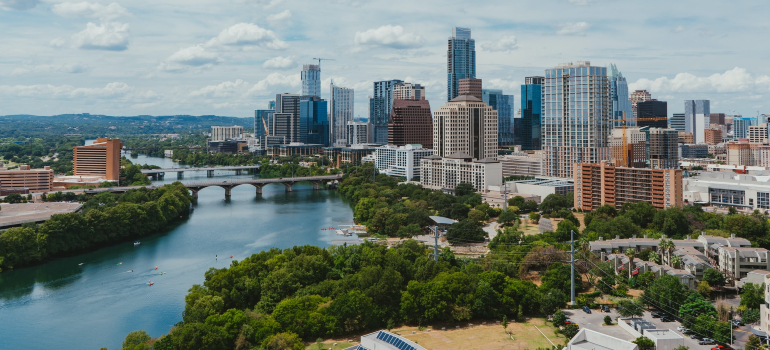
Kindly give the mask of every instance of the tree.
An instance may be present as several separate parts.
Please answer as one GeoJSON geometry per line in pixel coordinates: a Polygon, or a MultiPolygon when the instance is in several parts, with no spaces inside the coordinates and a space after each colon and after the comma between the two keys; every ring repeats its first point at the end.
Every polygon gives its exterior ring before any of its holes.
{"type": "Polygon", "coordinates": [[[690,348],[684,345],[681,345],[677,347],[672,350],[690,350],[690,348]]]}
{"type": "Polygon", "coordinates": [[[638,316],[640,317],[644,315],[644,305],[639,300],[629,299],[623,299],[618,302],[618,313],[623,317],[633,317],[638,316]]]}
{"type": "Polygon", "coordinates": [[[281,333],[274,335],[267,339],[263,342],[263,347],[268,350],[305,350],[304,344],[300,338],[296,334],[289,332],[285,333],[281,333]]]}
{"type": "Polygon", "coordinates": [[[658,264],[660,264],[660,256],[659,254],[655,252],[651,252],[648,256],[649,261],[654,262],[658,264]]]}
{"type": "Polygon", "coordinates": [[[478,223],[481,223],[486,220],[487,216],[488,215],[484,212],[479,210],[474,209],[474,210],[469,211],[468,215],[468,219],[474,221],[478,223]]]}
{"type": "Polygon", "coordinates": [[[571,323],[564,326],[564,328],[562,332],[566,338],[571,340],[579,331],[579,327],[576,325],[571,323]]]}
{"type": "Polygon", "coordinates": [[[705,281],[712,287],[719,287],[725,285],[725,277],[721,272],[713,268],[709,268],[704,271],[703,276],[703,281],[705,281]]]}
{"type": "Polygon", "coordinates": [[[698,293],[691,293],[682,305],[680,306],[678,314],[684,320],[683,324],[687,327],[692,328],[696,325],[697,318],[701,316],[707,316],[715,320],[717,312],[713,304],[706,300],[698,293]]]}
{"type": "Polygon", "coordinates": [[[503,315],[502,321],[501,324],[504,329],[505,332],[508,333],[507,329],[508,325],[507,315],[503,315]]]}
{"type": "Polygon", "coordinates": [[[608,315],[607,314],[604,318],[604,322],[606,325],[610,325],[614,324],[612,322],[612,318],[608,315]]]}
{"type": "Polygon", "coordinates": [[[761,349],[762,347],[762,343],[759,337],[755,335],[750,335],[748,340],[746,344],[745,345],[745,349],[750,350],[761,349]]]}
{"type": "Polygon", "coordinates": [[[529,214],[529,218],[534,224],[538,224],[539,220],[541,216],[539,213],[535,212],[530,212],[529,214]]]}
{"type": "Polygon", "coordinates": [[[152,338],[143,330],[135,331],[128,334],[125,339],[122,345],[123,349],[133,349],[138,345],[144,344],[152,338]]]}
{"type": "Polygon", "coordinates": [[[746,324],[752,324],[758,322],[760,319],[760,311],[756,309],[748,309],[744,311],[743,311],[741,315],[741,321],[746,324]]]}
{"type": "Polygon", "coordinates": [[[655,342],[647,337],[642,336],[633,341],[639,348],[639,350],[655,350],[655,342]]]}
{"type": "Polygon", "coordinates": [[[476,222],[466,219],[458,222],[450,226],[447,232],[447,240],[452,244],[459,244],[477,242],[483,242],[487,236],[487,234],[476,222]]]}
{"type": "Polygon", "coordinates": [[[559,327],[563,326],[567,318],[565,314],[562,310],[557,310],[553,316],[552,320],[554,327],[559,327]]]}
{"type": "Polygon", "coordinates": [[[456,184],[455,191],[455,195],[459,197],[462,197],[469,194],[474,194],[475,192],[473,185],[469,183],[463,182],[456,184]]]}
{"type": "Polygon", "coordinates": [[[709,283],[704,280],[703,280],[697,285],[697,289],[696,289],[699,294],[705,298],[710,298],[711,288],[709,284],[709,283]]]}
{"type": "Polygon", "coordinates": [[[510,209],[501,213],[498,218],[498,222],[499,222],[505,225],[510,225],[516,221],[518,217],[513,210],[509,210],[512,208],[508,208],[510,209]]]}
{"type": "Polygon", "coordinates": [[[555,312],[561,308],[566,306],[567,296],[564,292],[558,289],[551,289],[543,292],[540,303],[540,310],[542,314],[549,315],[555,312]]]}
{"type": "Polygon", "coordinates": [[[11,193],[4,198],[4,200],[6,203],[10,203],[14,204],[17,203],[21,203],[23,199],[21,195],[18,193],[11,193]]]}
{"type": "Polygon", "coordinates": [[[759,309],[761,305],[765,303],[764,296],[764,290],[765,286],[764,283],[759,285],[752,283],[746,283],[743,288],[740,294],[741,296],[740,306],[744,307],[747,309],[759,309]]]}
{"type": "Polygon", "coordinates": [[[636,255],[636,251],[632,248],[630,248],[625,251],[625,255],[629,258],[629,264],[628,273],[630,279],[632,275],[632,271],[634,270],[634,258],[636,255]]]}
{"type": "Polygon", "coordinates": [[[539,210],[545,213],[557,212],[561,209],[568,209],[572,207],[574,198],[573,194],[569,193],[565,195],[556,194],[550,194],[543,200],[539,206],[539,210]]]}

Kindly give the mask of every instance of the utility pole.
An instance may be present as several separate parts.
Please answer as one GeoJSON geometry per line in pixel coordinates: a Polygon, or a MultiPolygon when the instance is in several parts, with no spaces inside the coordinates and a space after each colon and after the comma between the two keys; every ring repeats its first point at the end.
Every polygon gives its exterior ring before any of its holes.
{"type": "Polygon", "coordinates": [[[507,211],[507,183],[504,179],[504,185],[503,202],[503,210],[504,212],[507,211]]]}
{"type": "Polygon", "coordinates": [[[574,244],[574,230],[571,230],[571,234],[570,243],[571,247],[569,253],[570,253],[571,275],[571,304],[575,306],[575,286],[574,282],[575,276],[575,266],[574,251],[575,253],[574,244]]]}
{"type": "Polygon", "coordinates": [[[438,230],[437,225],[433,225],[434,237],[434,261],[438,262],[438,230]]]}

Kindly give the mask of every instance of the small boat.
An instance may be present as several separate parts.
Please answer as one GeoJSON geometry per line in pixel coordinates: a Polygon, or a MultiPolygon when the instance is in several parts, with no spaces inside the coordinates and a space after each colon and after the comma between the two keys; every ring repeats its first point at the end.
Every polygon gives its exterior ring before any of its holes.
{"type": "Polygon", "coordinates": [[[117,265],[122,265],[122,262],[118,262],[120,263],[117,263],[117,265]]]}
{"type": "Polygon", "coordinates": [[[155,283],[150,281],[148,284],[148,286],[150,286],[155,285],[153,284],[155,283]]]}
{"type": "Polygon", "coordinates": [[[134,244],[134,246],[140,245],[140,241],[136,241],[132,244],[134,244]]]}
{"type": "Polygon", "coordinates": [[[80,264],[77,265],[80,266],[84,265],[84,263],[80,263],[80,264]]]}
{"type": "Polygon", "coordinates": [[[158,266],[157,266],[153,269],[156,270],[158,269],[158,266]]]}
{"type": "Polygon", "coordinates": [[[233,255],[231,255],[230,258],[233,258],[233,255]]]}

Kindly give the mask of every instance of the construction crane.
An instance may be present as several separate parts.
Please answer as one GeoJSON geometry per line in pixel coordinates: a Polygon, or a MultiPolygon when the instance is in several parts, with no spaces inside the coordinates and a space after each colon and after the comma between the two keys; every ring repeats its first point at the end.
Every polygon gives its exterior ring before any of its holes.
{"type": "Polygon", "coordinates": [[[313,58],[314,60],[318,60],[319,71],[321,66],[321,61],[324,60],[328,61],[332,60],[332,61],[336,59],[320,58],[313,58]]]}
{"type": "Polygon", "coordinates": [[[262,117],[262,122],[265,130],[266,136],[269,136],[269,130],[264,117],[262,117]]]}
{"type": "Polygon", "coordinates": [[[622,141],[623,165],[621,166],[627,167],[629,166],[628,151],[628,142],[626,132],[627,125],[627,121],[663,121],[667,120],[667,117],[640,118],[631,118],[627,119],[624,111],[623,113],[623,118],[620,120],[623,122],[622,127],[623,134],[622,135],[622,141]]]}

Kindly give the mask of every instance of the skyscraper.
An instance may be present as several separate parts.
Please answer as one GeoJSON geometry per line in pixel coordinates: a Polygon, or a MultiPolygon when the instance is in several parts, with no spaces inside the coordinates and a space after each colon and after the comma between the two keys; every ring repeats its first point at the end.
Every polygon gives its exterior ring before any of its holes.
{"type": "Polygon", "coordinates": [[[284,93],[276,95],[276,108],[273,117],[274,123],[273,136],[284,136],[286,142],[301,142],[300,135],[307,133],[307,124],[303,124],[299,117],[300,111],[300,95],[284,93]]]}
{"type": "Polygon", "coordinates": [[[394,101],[390,117],[388,133],[388,144],[392,145],[401,146],[409,144],[421,144],[424,149],[433,149],[433,126],[429,101],[425,100],[406,100],[398,99],[394,101]]]}
{"type": "Polygon", "coordinates": [[[459,84],[460,79],[476,77],[475,40],[471,38],[471,30],[468,28],[454,27],[452,31],[452,36],[448,40],[447,63],[447,101],[451,100],[458,96],[459,84]]]}
{"type": "Polygon", "coordinates": [[[331,94],[330,102],[331,110],[329,117],[329,129],[330,135],[327,141],[332,145],[344,145],[348,143],[347,138],[347,123],[353,120],[354,116],[354,90],[352,89],[336,86],[332,81],[330,90],[331,94]]]}
{"type": "Polygon", "coordinates": [[[318,65],[308,64],[310,65],[303,65],[303,69],[301,73],[302,87],[302,96],[321,96],[320,80],[320,66],[318,65]]]}
{"type": "Polygon", "coordinates": [[[525,77],[525,84],[521,86],[521,123],[520,131],[514,129],[514,132],[520,135],[522,150],[541,150],[541,122],[542,100],[542,86],[544,77],[525,77]]]}
{"type": "MultiPolygon", "coordinates": [[[[612,105],[613,127],[620,127],[624,123],[620,120],[624,117],[631,120],[635,114],[632,108],[632,104],[629,98],[628,87],[626,79],[614,64],[610,64],[609,67],[611,74],[609,79],[610,85],[610,90],[612,105]]],[[[634,121],[630,121],[625,124],[629,126],[637,125],[642,126],[639,124],[635,124],[634,121]]]]}
{"type": "Polygon", "coordinates": [[[561,64],[555,68],[546,70],[543,92],[542,143],[545,154],[544,170],[545,176],[572,177],[573,163],[595,163],[609,159],[609,136],[612,125],[612,104],[610,98],[609,83],[605,67],[591,66],[589,61],[578,61],[580,62],[561,64]]]}
{"type": "Polygon", "coordinates": [[[738,117],[733,119],[733,131],[734,139],[748,138],[748,133],[749,127],[757,125],[757,119],[748,117],[738,117]]]}
{"type": "Polygon", "coordinates": [[[370,99],[370,115],[369,122],[373,124],[373,142],[379,144],[387,144],[388,140],[388,124],[393,101],[393,93],[395,84],[403,83],[403,80],[394,79],[392,80],[378,81],[374,83],[373,95],[370,99]]]}
{"type": "Polygon", "coordinates": [[[694,140],[696,144],[705,142],[705,135],[704,131],[708,125],[710,125],[710,100],[685,100],[685,132],[693,134],[694,140]]]}
{"type": "Polygon", "coordinates": [[[401,99],[406,100],[425,100],[425,88],[419,84],[405,83],[396,83],[393,88],[393,100],[401,99]]]}
{"type": "Polygon", "coordinates": [[[255,136],[261,140],[266,136],[271,128],[274,110],[272,109],[268,109],[266,110],[255,110],[254,128],[255,136]]]}
{"type": "Polygon", "coordinates": [[[321,144],[325,146],[329,146],[329,127],[327,113],[327,101],[324,100],[317,96],[302,96],[300,99],[300,125],[306,125],[307,132],[300,136],[300,141],[309,144],[321,144]]]}
{"type": "Polygon", "coordinates": [[[669,127],[678,131],[679,132],[685,132],[685,117],[684,113],[674,113],[670,119],[669,120],[669,127]]]}
{"type": "Polygon", "coordinates": [[[676,130],[667,128],[654,128],[642,127],[642,132],[646,133],[646,138],[647,158],[649,163],[648,167],[654,169],[679,169],[678,148],[678,133],[676,130]]]}
{"type": "Polygon", "coordinates": [[[438,110],[434,111],[433,130],[433,144],[434,154],[443,158],[455,155],[456,153],[480,160],[484,159],[497,160],[498,138],[498,130],[497,111],[476,97],[469,95],[461,95],[448,102],[438,110]]]}
{"type": "Polygon", "coordinates": [[[648,91],[644,90],[635,90],[631,95],[630,99],[631,105],[632,110],[634,118],[637,118],[637,103],[652,100],[651,95],[648,91]]]}
{"type": "Polygon", "coordinates": [[[510,146],[514,144],[513,124],[514,114],[514,95],[504,95],[502,90],[490,89],[482,89],[482,100],[498,112],[498,146],[510,146]]]}
{"type": "Polygon", "coordinates": [[[475,78],[465,78],[459,80],[458,85],[458,95],[471,95],[477,98],[482,99],[482,80],[475,78]]]}
{"type": "Polygon", "coordinates": [[[664,129],[668,127],[667,112],[667,102],[663,101],[652,100],[637,103],[637,118],[638,118],[636,126],[642,127],[647,126],[655,128],[662,128],[664,129]],[[643,120],[645,119],[661,119],[659,120],[643,120]]]}

